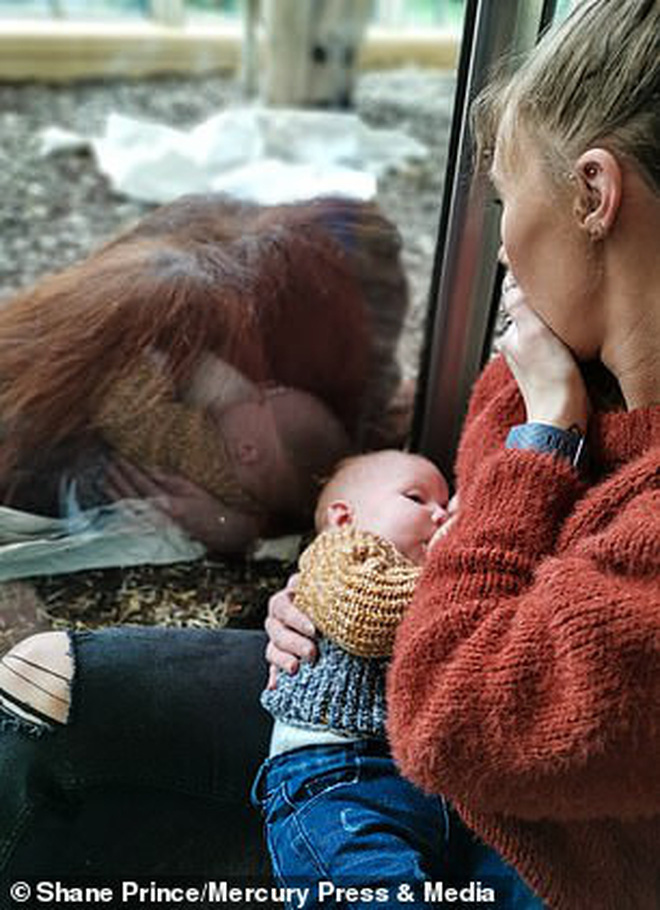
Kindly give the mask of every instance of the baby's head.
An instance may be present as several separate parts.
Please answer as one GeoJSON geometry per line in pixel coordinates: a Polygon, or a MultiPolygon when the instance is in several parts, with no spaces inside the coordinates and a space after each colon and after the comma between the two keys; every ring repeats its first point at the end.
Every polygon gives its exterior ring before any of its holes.
{"type": "Polygon", "coordinates": [[[315,517],[317,531],[352,525],[359,529],[377,534],[391,542],[401,553],[419,565],[424,561],[428,545],[435,532],[447,518],[448,486],[443,476],[434,464],[421,456],[394,450],[383,450],[346,459],[340,463],[336,471],[324,487],[318,502],[315,517]]]}
{"type": "Polygon", "coordinates": [[[340,422],[318,398],[302,390],[282,387],[273,387],[224,409],[216,418],[231,461],[234,474],[241,487],[270,518],[264,533],[302,527],[311,518],[321,478],[350,450],[349,440],[340,422]]]}

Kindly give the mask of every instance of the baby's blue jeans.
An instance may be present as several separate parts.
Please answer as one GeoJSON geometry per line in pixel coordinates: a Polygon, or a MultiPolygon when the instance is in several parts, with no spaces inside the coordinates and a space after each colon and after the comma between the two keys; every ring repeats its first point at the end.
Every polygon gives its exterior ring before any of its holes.
{"type": "Polygon", "coordinates": [[[467,888],[471,882],[476,901],[479,889],[493,888],[497,902],[483,905],[509,910],[536,910],[543,907],[511,867],[472,835],[442,797],[427,795],[400,776],[384,742],[364,740],[345,744],[308,746],[278,755],[262,764],[252,789],[253,802],[261,807],[265,819],[267,843],[275,876],[283,887],[310,888],[304,909],[341,902],[341,895],[330,888],[358,888],[357,899],[350,907],[429,907],[441,887],[467,888]]]}

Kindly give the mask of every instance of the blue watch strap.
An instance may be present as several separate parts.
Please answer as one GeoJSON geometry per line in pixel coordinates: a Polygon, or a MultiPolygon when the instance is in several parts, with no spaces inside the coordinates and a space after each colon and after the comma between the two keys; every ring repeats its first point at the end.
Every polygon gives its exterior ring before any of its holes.
{"type": "Polygon", "coordinates": [[[576,428],[566,430],[540,423],[526,423],[512,427],[508,434],[506,441],[506,449],[522,449],[551,454],[566,460],[574,467],[579,470],[583,468],[586,456],[585,439],[584,435],[576,428]]]}

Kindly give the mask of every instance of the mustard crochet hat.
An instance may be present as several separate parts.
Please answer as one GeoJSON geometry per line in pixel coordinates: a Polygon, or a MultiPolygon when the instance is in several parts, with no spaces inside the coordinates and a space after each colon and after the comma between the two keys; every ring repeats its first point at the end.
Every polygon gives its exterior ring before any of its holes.
{"type": "Polygon", "coordinates": [[[412,597],[421,569],[398,551],[391,543],[375,534],[349,527],[322,532],[299,558],[300,578],[296,593],[296,604],[305,612],[324,635],[353,655],[370,658],[391,656],[396,629],[412,597]]]}
{"type": "Polygon", "coordinates": [[[175,400],[173,387],[162,372],[144,361],[113,384],[96,418],[96,424],[106,438],[122,456],[145,468],[159,468],[164,471],[180,474],[202,487],[227,505],[248,512],[258,512],[259,506],[241,487],[234,473],[230,456],[218,431],[203,412],[175,400]]]}

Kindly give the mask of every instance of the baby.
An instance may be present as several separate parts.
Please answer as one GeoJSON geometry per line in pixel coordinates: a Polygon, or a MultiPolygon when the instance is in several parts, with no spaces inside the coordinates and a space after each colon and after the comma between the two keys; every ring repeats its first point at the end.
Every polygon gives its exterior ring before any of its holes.
{"type": "Polygon", "coordinates": [[[316,512],[317,537],[302,555],[295,604],[308,614],[321,634],[318,661],[302,664],[296,676],[279,674],[276,686],[262,693],[262,703],[275,719],[270,754],[256,778],[252,797],[266,817],[268,845],[276,876],[285,887],[296,883],[314,885],[324,879],[342,886],[420,885],[424,880],[441,878],[446,830],[444,801],[425,795],[400,776],[387,748],[385,728],[385,675],[397,625],[413,593],[427,552],[448,523],[448,486],[438,469],[425,458],[404,452],[385,450],[344,460],[321,493],[316,512]]]}
{"type": "MultiPolygon", "coordinates": [[[[206,355],[186,389],[178,390],[161,356],[153,354],[111,387],[94,422],[115,454],[148,472],[159,472],[180,477],[208,495],[206,500],[190,496],[184,514],[172,515],[194,537],[216,552],[241,552],[249,548],[257,538],[308,527],[318,486],[317,478],[350,449],[349,439],[339,421],[318,398],[300,389],[252,383],[233,366],[212,355],[206,355]]],[[[119,490],[128,498],[142,492],[134,486],[119,490]]]]}

